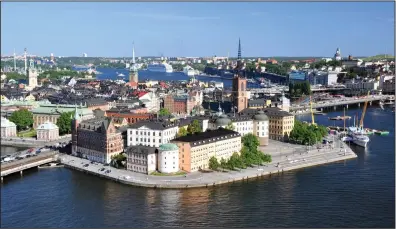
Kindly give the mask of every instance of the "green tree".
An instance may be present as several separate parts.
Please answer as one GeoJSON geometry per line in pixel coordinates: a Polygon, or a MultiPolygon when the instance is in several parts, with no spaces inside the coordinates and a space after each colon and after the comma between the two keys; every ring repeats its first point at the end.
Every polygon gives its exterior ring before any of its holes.
{"type": "Polygon", "coordinates": [[[231,121],[225,128],[226,129],[231,130],[235,130],[235,127],[231,121]]]}
{"type": "Polygon", "coordinates": [[[224,169],[228,168],[227,167],[227,161],[223,158],[221,158],[220,162],[220,166],[224,172],[224,169]]]}
{"type": "Polygon", "coordinates": [[[177,135],[177,137],[180,137],[185,136],[189,133],[187,131],[184,127],[180,127],[182,128],[179,128],[177,135]]]}
{"type": "Polygon", "coordinates": [[[17,127],[18,131],[25,130],[29,128],[33,125],[33,116],[32,112],[31,112],[26,109],[21,109],[17,111],[14,111],[11,115],[9,119],[10,121],[15,123],[17,127]]]}
{"type": "Polygon", "coordinates": [[[159,116],[167,116],[171,115],[170,111],[169,110],[165,108],[161,108],[159,112],[159,116]]]}
{"type": "Polygon", "coordinates": [[[247,150],[257,149],[257,148],[259,145],[260,144],[258,139],[257,136],[254,135],[250,133],[248,134],[247,134],[242,137],[242,141],[243,145],[247,147],[249,149],[247,150]]]}
{"type": "Polygon", "coordinates": [[[187,128],[187,132],[190,134],[193,134],[202,132],[202,130],[200,124],[198,120],[193,120],[193,122],[189,124],[187,128]]]}
{"type": "Polygon", "coordinates": [[[212,170],[216,170],[220,167],[220,163],[218,161],[216,157],[211,157],[209,161],[209,168],[212,170]]]}
{"type": "Polygon", "coordinates": [[[69,134],[71,133],[71,128],[72,118],[74,114],[74,112],[63,112],[58,119],[56,124],[59,128],[59,133],[60,135],[69,134]]]}

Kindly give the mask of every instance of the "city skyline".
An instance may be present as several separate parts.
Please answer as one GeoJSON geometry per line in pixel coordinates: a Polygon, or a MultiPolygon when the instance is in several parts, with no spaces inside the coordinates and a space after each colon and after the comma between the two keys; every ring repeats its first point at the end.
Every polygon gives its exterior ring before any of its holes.
{"type": "Polygon", "coordinates": [[[262,56],[266,57],[277,56],[287,57],[310,56],[322,56],[331,57],[335,52],[336,48],[340,48],[342,56],[370,56],[380,54],[394,54],[394,2],[370,3],[345,2],[323,3],[277,3],[267,2],[233,3],[85,3],[13,3],[2,3],[1,29],[2,55],[12,55],[15,49],[20,56],[26,46],[29,52],[41,56],[49,56],[51,52],[56,56],[81,56],[86,53],[90,56],[115,57],[132,57],[132,44],[135,43],[136,56],[225,56],[236,57],[239,37],[242,44],[242,56],[247,57],[262,56]],[[18,11],[18,18],[14,15],[18,11]]]}

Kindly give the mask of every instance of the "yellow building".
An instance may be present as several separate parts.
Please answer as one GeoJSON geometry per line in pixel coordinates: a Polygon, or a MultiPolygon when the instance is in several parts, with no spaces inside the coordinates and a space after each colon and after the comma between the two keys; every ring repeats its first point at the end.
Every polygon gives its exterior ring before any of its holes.
{"type": "MultiPolygon", "coordinates": [[[[269,139],[278,140],[282,141],[287,139],[294,126],[294,122],[295,118],[292,114],[279,108],[275,107],[270,107],[268,108],[262,108],[262,111],[268,116],[269,120],[269,139]]],[[[257,109],[250,108],[243,110],[241,113],[244,115],[253,115],[257,114],[257,109]]]]}
{"type": "Polygon", "coordinates": [[[187,172],[193,172],[209,168],[209,161],[211,157],[216,157],[219,162],[223,158],[226,160],[230,158],[234,152],[239,153],[242,146],[241,139],[241,135],[237,132],[230,130],[219,128],[219,129],[181,137],[172,140],[179,148],[179,168],[187,172]]]}

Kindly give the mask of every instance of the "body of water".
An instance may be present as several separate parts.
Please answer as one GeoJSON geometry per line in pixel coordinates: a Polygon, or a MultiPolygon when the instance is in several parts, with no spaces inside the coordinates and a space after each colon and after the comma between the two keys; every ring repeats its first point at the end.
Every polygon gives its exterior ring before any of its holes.
{"type": "MultiPolygon", "coordinates": [[[[359,158],[342,162],[307,168],[253,181],[231,184],[210,188],[186,190],[164,190],[140,188],[119,184],[105,179],[64,168],[44,169],[37,171],[25,172],[23,177],[16,175],[4,179],[1,188],[1,227],[383,227],[395,228],[395,156],[394,113],[369,106],[365,120],[365,126],[372,128],[390,130],[389,136],[371,136],[368,149],[353,147],[359,158]]],[[[328,120],[328,116],[342,115],[342,111],[336,111],[324,116],[315,116],[317,124],[334,124],[328,120]]],[[[299,116],[299,119],[310,121],[310,115],[299,116]]],[[[358,109],[349,109],[347,115],[355,114],[358,109]]],[[[337,124],[342,126],[342,121],[337,124]]]]}
{"type": "MultiPolygon", "coordinates": [[[[182,72],[174,72],[170,73],[160,72],[153,72],[146,70],[138,70],[139,78],[139,82],[148,79],[154,80],[171,81],[176,81],[185,80],[187,81],[191,78],[182,72]]],[[[113,80],[118,79],[117,75],[121,73],[126,76],[123,77],[125,81],[129,81],[129,71],[126,69],[102,68],[96,68],[101,73],[95,77],[100,80],[111,79],[113,80]]],[[[227,79],[215,78],[211,78],[198,75],[194,77],[200,81],[207,82],[212,81],[219,82],[223,82],[224,87],[228,88],[232,86],[232,80],[227,79]]],[[[257,84],[248,83],[248,87],[259,87],[259,85],[257,84]]]]}

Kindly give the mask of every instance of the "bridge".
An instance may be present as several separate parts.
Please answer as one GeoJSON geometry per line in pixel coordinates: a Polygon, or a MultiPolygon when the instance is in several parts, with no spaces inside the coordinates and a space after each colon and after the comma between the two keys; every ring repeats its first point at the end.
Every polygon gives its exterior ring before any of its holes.
{"type": "MultiPolygon", "coordinates": [[[[348,105],[357,104],[360,106],[361,103],[365,103],[367,101],[371,103],[374,101],[389,100],[394,100],[394,96],[384,95],[374,95],[369,97],[361,98],[349,98],[337,99],[325,101],[318,102],[316,103],[312,103],[312,107],[313,109],[317,109],[329,107],[333,107],[335,108],[338,106],[344,106],[348,107],[348,105]]],[[[290,107],[290,111],[295,111],[311,109],[309,104],[305,104],[303,105],[293,105],[290,107]]]]}
{"type": "Polygon", "coordinates": [[[19,172],[22,176],[24,170],[30,169],[36,167],[52,162],[57,161],[58,156],[58,152],[56,151],[53,151],[49,152],[44,152],[39,154],[39,155],[7,163],[2,163],[1,168],[1,181],[3,181],[3,177],[19,172]]]}

